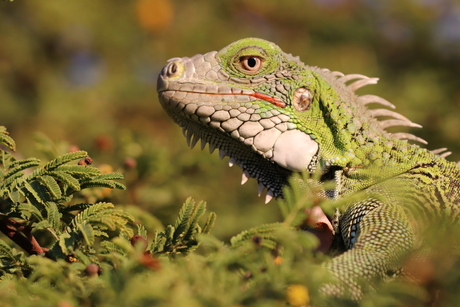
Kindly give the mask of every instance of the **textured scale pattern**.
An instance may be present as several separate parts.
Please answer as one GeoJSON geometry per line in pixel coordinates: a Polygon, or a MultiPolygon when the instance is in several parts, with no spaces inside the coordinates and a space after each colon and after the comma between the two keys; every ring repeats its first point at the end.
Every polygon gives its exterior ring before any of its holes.
{"type": "Polygon", "coordinates": [[[335,180],[335,190],[323,193],[346,204],[332,222],[335,232],[337,256],[324,265],[339,282],[335,284],[325,284],[321,290],[326,294],[339,296],[347,293],[357,300],[361,295],[360,281],[365,280],[369,284],[377,278],[391,277],[402,272],[401,263],[405,256],[423,241],[421,235],[427,225],[441,217],[447,218],[444,228],[451,223],[458,223],[460,208],[460,170],[458,164],[444,160],[451,153],[444,148],[431,152],[410,141],[426,144],[424,140],[406,132],[390,133],[384,129],[397,126],[421,127],[393,110],[395,106],[383,98],[373,95],[358,96],[355,91],[366,85],[375,84],[378,79],[356,74],[349,75],[303,64],[300,59],[284,52],[274,44],[257,38],[248,38],[233,43],[219,51],[188,57],[170,59],[158,78],[159,99],[164,109],[181,127],[189,145],[193,147],[201,140],[202,149],[208,144],[211,153],[218,148],[221,159],[229,155],[229,165],[238,165],[243,169],[242,184],[254,177],[259,183],[259,196],[266,190],[266,202],[275,197],[282,197],[282,190],[292,172],[321,170],[323,180],[335,180]],[[375,104],[381,108],[369,109],[368,104],[375,104]]]}

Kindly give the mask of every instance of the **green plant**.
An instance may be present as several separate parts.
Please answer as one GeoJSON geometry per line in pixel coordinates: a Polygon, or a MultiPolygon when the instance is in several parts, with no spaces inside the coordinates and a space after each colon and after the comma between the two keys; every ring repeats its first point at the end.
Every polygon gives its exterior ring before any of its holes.
{"type": "MultiPolygon", "coordinates": [[[[93,203],[85,202],[78,193],[84,189],[95,188],[126,189],[123,185],[115,181],[124,178],[121,174],[114,173],[108,174],[102,174],[99,169],[89,165],[92,161],[86,152],[78,151],[62,155],[44,164],[37,158],[18,159],[10,152],[6,150],[0,150],[0,231],[30,255],[41,255],[54,260],[72,257],[80,258],[87,257],[91,258],[94,253],[95,237],[109,237],[108,232],[117,229],[127,235],[132,235],[132,230],[126,226],[128,222],[132,221],[132,217],[120,210],[114,208],[113,204],[103,202],[93,203]],[[34,233],[44,231],[42,243],[36,239],[34,233]]],[[[17,254],[4,241],[0,241],[2,248],[3,274],[13,273],[26,268],[17,262],[17,254]]],[[[8,135],[6,129],[2,127],[0,131],[0,142],[10,150],[14,151],[15,147],[14,141],[8,135]]]]}
{"type": "MultiPolygon", "coordinates": [[[[228,244],[209,234],[217,218],[214,213],[209,213],[204,224],[200,223],[206,212],[206,202],[194,202],[190,197],[185,201],[174,223],[150,233],[130,215],[106,200],[94,201],[97,189],[124,189],[123,185],[115,180],[123,179],[119,173],[102,174],[100,170],[91,166],[91,160],[85,151],[78,151],[61,155],[46,163],[34,158],[19,159],[14,155],[15,144],[4,128],[0,126],[0,210],[0,231],[4,234],[0,239],[0,294],[3,306],[248,306],[306,306],[311,302],[317,305],[357,306],[357,302],[320,296],[319,287],[331,278],[321,269],[321,264],[328,256],[317,251],[320,236],[313,231],[300,231],[308,225],[308,208],[318,204],[327,212],[332,213],[332,208],[340,204],[324,197],[324,191],[330,188],[329,184],[315,186],[306,175],[294,176],[285,192],[285,200],[278,202],[283,216],[283,221],[253,227],[234,236],[228,244]]],[[[418,253],[406,259],[406,268],[418,278],[416,282],[397,280],[377,284],[377,288],[363,299],[362,306],[421,306],[437,303],[449,306],[459,299],[457,288],[460,278],[459,271],[460,263],[455,253],[434,236],[433,247],[441,252],[420,258],[418,253]]],[[[449,238],[455,238],[459,232],[454,227],[449,238]]]]}

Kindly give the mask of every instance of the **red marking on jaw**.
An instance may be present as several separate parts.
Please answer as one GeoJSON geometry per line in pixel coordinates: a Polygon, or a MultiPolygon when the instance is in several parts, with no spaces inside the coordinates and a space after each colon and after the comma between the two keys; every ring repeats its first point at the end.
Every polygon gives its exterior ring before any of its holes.
{"type": "Polygon", "coordinates": [[[264,100],[275,105],[276,106],[284,108],[286,105],[285,103],[281,101],[276,98],[263,94],[255,92],[255,93],[248,95],[255,98],[264,100]]]}
{"type": "Polygon", "coordinates": [[[199,92],[189,91],[184,91],[182,92],[187,92],[206,95],[245,95],[256,98],[257,99],[261,99],[266,101],[278,107],[282,108],[286,107],[286,103],[274,97],[264,94],[256,92],[249,94],[243,94],[243,90],[236,90],[232,89],[232,93],[231,94],[213,93],[212,94],[199,92]]]}

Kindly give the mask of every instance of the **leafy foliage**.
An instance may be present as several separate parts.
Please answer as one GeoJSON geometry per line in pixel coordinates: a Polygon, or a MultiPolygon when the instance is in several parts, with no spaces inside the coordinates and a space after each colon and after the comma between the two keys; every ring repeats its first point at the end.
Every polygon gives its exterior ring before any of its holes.
{"type": "MultiPolygon", "coordinates": [[[[30,298],[35,297],[34,304],[88,304],[102,306],[132,306],[150,304],[187,305],[191,302],[198,304],[225,305],[235,302],[257,305],[261,290],[267,301],[282,302],[286,300],[283,283],[292,281],[284,276],[279,281],[280,268],[287,268],[294,259],[313,259],[313,250],[317,243],[313,235],[297,231],[288,223],[267,224],[245,231],[234,237],[229,246],[209,234],[217,218],[213,212],[208,215],[204,224],[199,224],[206,212],[206,203],[202,201],[197,203],[190,198],[185,201],[174,223],[152,234],[150,244],[147,228],[140,224],[134,227],[134,218],[125,211],[118,209],[112,204],[104,201],[82,202],[85,198],[83,190],[90,187],[103,188],[125,188],[114,180],[123,178],[117,173],[102,174],[100,170],[89,165],[90,160],[83,150],[61,155],[45,163],[36,158],[18,159],[10,152],[1,150],[1,207],[0,230],[15,244],[9,244],[4,240],[0,240],[0,293],[4,294],[5,302],[27,306],[30,298]],[[145,285],[146,280],[150,286],[143,293],[139,284],[145,285]],[[7,293],[8,286],[15,288],[14,295],[7,293]],[[239,290],[243,287],[248,289],[242,296],[239,290]],[[290,248],[288,242],[296,242],[294,249],[290,248]],[[128,294],[134,289],[135,296],[128,294]]],[[[14,144],[12,140],[5,137],[3,143],[14,144]]]]}
{"type": "MultiPolygon", "coordinates": [[[[91,160],[83,150],[61,155],[46,163],[34,158],[18,159],[10,151],[1,149],[0,178],[0,230],[13,244],[0,239],[0,292],[6,305],[36,306],[61,305],[80,306],[168,306],[172,305],[213,306],[239,305],[244,306],[307,306],[311,301],[314,305],[357,306],[357,302],[345,298],[323,297],[319,294],[319,286],[332,281],[327,272],[323,271],[320,263],[328,257],[318,252],[320,237],[308,229],[308,214],[310,207],[319,206],[327,212],[332,213],[333,208],[342,205],[341,201],[330,200],[325,193],[333,188],[330,183],[320,184],[306,174],[294,175],[284,193],[286,199],[279,201],[283,222],[268,223],[245,230],[231,238],[228,245],[209,234],[217,219],[214,213],[209,214],[203,226],[199,223],[206,210],[206,203],[202,201],[197,203],[190,198],[185,201],[174,223],[154,232],[150,240],[147,228],[139,223],[134,227],[135,217],[105,201],[85,202],[84,189],[95,187],[100,189],[115,188],[123,189],[124,185],[112,180],[123,179],[119,173],[103,173],[97,168],[90,166],[91,160]]],[[[441,231],[424,235],[432,250],[417,250],[401,263],[408,274],[414,278],[410,281],[394,280],[375,284],[376,288],[362,299],[362,306],[433,306],[453,305],[459,298],[457,287],[460,282],[460,251],[456,248],[448,248],[437,239],[442,235],[456,247],[460,231],[457,227],[451,227],[447,236],[441,231]]],[[[3,147],[12,148],[13,140],[3,136],[3,147]]],[[[435,224],[442,225],[445,221],[439,220],[435,224]]]]}
{"type": "MultiPolygon", "coordinates": [[[[355,301],[320,296],[318,290],[321,285],[332,280],[319,264],[329,257],[317,252],[319,241],[314,232],[300,230],[308,220],[308,208],[320,206],[327,212],[332,212],[332,207],[342,205],[323,196],[332,187],[328,183],[319,185],[306,174],[294,176],[285,191],[286,199],[278,202],[283,216],[282,222],[267,223],[244,230],[230,239],[230,245],[209,234],[217,219],[212,211],[201,225],[206,209],[205,201],[196,202],[189,198],[183,204],[174,223],[149,233],[151,226],[138,223],[140,216],[144,222],[158,224],[157,220],[138,208],[132,211],[128,205],[122,210],[105,200],[84,201],[90,194],[84,192],[93,186],[97,189],[124,188],[121,183],[113,181],[123,178],[119,173],[104,173],[87,163],[92,161],[83,150],[61,155],[45,163],[35,158],[18,159],[8,149],[1,149],[0,180],[1,188],[0,209],[0,231],[5,235],[0,240],[0,294],[6,306],[241,306],[306,306],[311,303],[318,306],[357,306],[355,301]]],[[[405,268],[415,279],[411,282],[395,280],[380,284],[373,292],[363,298],[362,306],[454,305],[460,298],[456,287],[460,282],[458,250],[450,250],[438,240],[435,232],[425,235],[436,253],[415,253],[405,260],[405,268]]],[[[3,147],[12,149],[15,142],[3,131],[3,147]]],[[[454,226],[447,239],[454,242],[460,231],[454,226]]],[[[51,153],[51,143],[41,144],[46,152],[51,153]]]]}
{"type": "MultiPolygon", "coordinates": [[[[37,158],[17,159],[12,153],[5,150],[0,150],[0,230],[27,253],[31,255],[44,255],[52,260],[65,259],[76,254],[86,257],[92,253],[96,237],[109,237],[109,231],[119,230],[128,235],[132,234],[132,230],[127,227],[127,223],[132,222],[133,218],[125,212],[115,209],[111,203],[74,203],[74,196],[81,190],[89,187],[126,189],[123,185],[112,180],[124,178],[119,174],[101,174],[100,170],[87,164],[91,161],[86,151],[78,151],[64,154],[44,164],[37,158]],[[34,236],[36,231],[46,231],[49,235],[44,243],[38,242],[34,236]]],[[[8,263],[1,271],[2,275],[14,272],[19,268],[30,270],[17,260],[23,255],[15,252],[5,241],[0,241],[1,247],[0,258],[8,263]]],[[[4,127],[0,127],[2,137],[0,139],[1,144],[10,149],[14,149],[14,141],[8,136],[4,127]]],[[[24,270],[23,274],[31,273],[24,270]]]]}
{"type": "Polygon", "coordinates": [[[5,146],[9,149],[13,151],[15,151],[15,144],[14,140],[10,137],[5,126],[0,126],[0,144],[4,145],[5,146]]]}
{"type": "Polygon", "coordinates": [[[153,243],[151,249],[154,254],[167,254],[169,255],[182,254],[186,255],[198,247],[197,235],[202,234],[209,234],[214,224],[216,217],[215,213],[211,213],[208,217],[202,229],[199,225],[198,222],[205,212],[206,208],[206,204],[202,201],[197,204],[189,197],[185,202],[174,225],[167,226],[164,231],[155,233],[153,243]]]}

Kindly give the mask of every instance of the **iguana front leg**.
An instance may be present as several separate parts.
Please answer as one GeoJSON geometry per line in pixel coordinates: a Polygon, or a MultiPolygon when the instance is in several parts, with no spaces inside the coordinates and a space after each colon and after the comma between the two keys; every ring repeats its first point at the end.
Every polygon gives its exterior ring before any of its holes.
{"type": "Polygon", "coordinates": [[[326,268],[337,278],[338,284],[327,284],[322,288],[322,292],[328,295],[341,296],[347,292],[354,299],[359,299],[362,294],[361,282],[365,281],[367,285],[373,286],[369,282],[376,279],[392,276],[400,270],[401,262],[413,246],[413,231],[408,218],[404,210],[400,205],[383,203],[374,199],[370,199],[353,205],[344,213],[339,221],[339,231],[348,250],[325,264],[326,268]]]}

